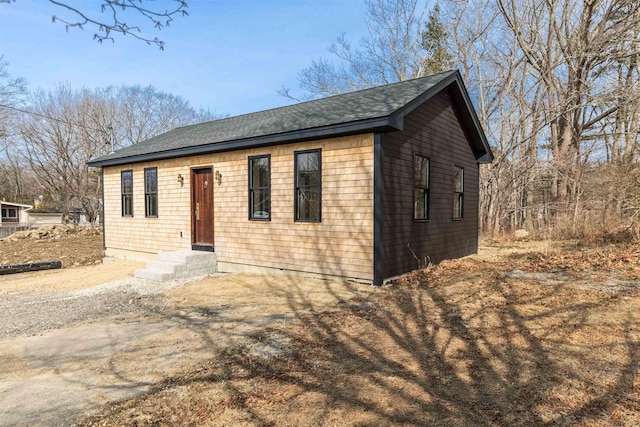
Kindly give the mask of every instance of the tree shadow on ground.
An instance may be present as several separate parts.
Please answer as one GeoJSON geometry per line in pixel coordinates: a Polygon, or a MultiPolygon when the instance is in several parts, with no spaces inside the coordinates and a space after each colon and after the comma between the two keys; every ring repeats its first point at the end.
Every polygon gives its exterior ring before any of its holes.
{"type": "MultiPolygon", "coordinates": [[[[316,310],[294,278],[282,278],[289,290],[287,298],[289,315],[299,320],[294,327],[267,322],[258,328],[245,329],[244,340],[220,345],[204,325],[189,324],[210,347],[219,349],[216,357],[197,370],[172,379],[154,388],[149,395],[113,408],[100,416],[121,423],[126,415],[145,425],[144,419],[173,424],[336,425],[542,425],[604,424],[633,425],[638,422],[639,392],[637,383],[639,343],[636,331],[638,292],[623,294],[576,288],[565,282],[535,283],[503,273],[505,266],[466,260],[410,275],[389,286],[349,299],[327,284],[325,291],[334,295],[337,306],[330,310],[316,310]]],[[[261,291],[268,292],[272,282],[264,281],[261,291]]]]}

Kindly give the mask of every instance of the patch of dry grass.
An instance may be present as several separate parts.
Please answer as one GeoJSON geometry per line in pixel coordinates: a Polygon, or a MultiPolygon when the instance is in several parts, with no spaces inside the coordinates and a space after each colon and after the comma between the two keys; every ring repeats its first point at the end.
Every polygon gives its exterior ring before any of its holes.
{"type": "Polygon", "coordinates": [[[294,329],[271,328],[252,337],[257,343],[275,338],[288,343],[290,351],[276,357],[261,357],[241,346],[231,348],[207,364],[156,386],[148,395],[108,407],[103,412],[85,420],[85,425],[350,425],[595,425],[640,426],[640,325],[640,293],[638,253],[632,245],[579,246],[575,242],[527,249],[527,243],[513,243],[511,248],[492,247],[479,256],[452,261],[402,277],[391,285],[346,302],[337,310],[300,314],[302,321],[294,329]]]}

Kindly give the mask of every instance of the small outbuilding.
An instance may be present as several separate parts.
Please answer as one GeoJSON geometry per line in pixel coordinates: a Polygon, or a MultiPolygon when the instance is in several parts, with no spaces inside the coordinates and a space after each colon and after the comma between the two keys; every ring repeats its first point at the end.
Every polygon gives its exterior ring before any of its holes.
{"type": "Polygon", "coordinates": [[[417,268],[427,260],[434,262],[476,253],[478,244],[478,212],[479,164],[492,161],[492,154],[459,72],[451,71],[435,75],[235,117],[179,128],[91,161],[89,166],[102,167],[105,247],[107,256],[149,259],[161,252],[186,250],[216,251],[219,271],[289,272],[343,277],[380,284],[385,280],[417,268]]]}
{"type": "Polygon", "coordinates": [[[27,221],[28,211],[33,208],[33,206],[24,204],[8,202],[0,200],[0,223],[7,223],[11,224],[18,223],[26,223],[27,221]]]}

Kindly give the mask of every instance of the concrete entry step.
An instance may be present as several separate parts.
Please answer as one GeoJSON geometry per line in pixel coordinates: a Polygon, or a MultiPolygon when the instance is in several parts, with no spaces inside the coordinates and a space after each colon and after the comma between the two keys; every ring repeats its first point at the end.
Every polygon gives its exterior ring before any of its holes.
{"type": "Polygon", "coordinates": [[[176,252],[162,252],[158,254],[158,260],[147,262],[147,268],[135,271],[135,277],[157,281],[161,282],[181,278],[185,278],[201,276],[212,274],[217,272],[217,258],[215,253],[202,251],[185,250],[176,252]]]}

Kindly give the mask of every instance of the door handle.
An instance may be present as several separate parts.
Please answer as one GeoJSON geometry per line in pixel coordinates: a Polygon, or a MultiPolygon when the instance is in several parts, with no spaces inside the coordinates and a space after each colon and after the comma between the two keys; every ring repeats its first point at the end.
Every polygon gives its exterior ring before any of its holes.
{"type": "Polygon", "coordinates": [[[199,220],[199,203],[196,203],[195,216],[196,220],[199,220]]]}

